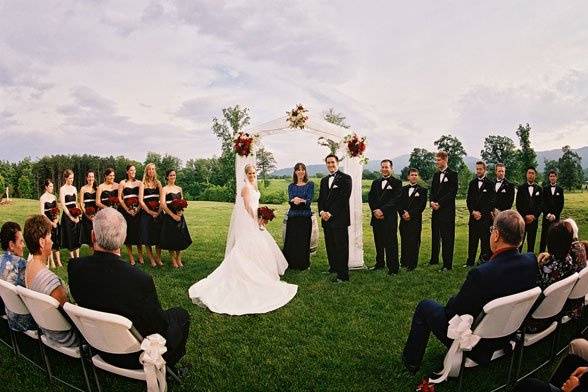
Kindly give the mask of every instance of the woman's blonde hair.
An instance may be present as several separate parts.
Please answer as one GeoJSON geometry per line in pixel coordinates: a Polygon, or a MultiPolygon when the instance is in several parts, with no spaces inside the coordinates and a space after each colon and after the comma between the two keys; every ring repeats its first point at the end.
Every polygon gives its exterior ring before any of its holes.
{"type": "Polygon", "coordinates": [[[143,178],[142,180],[145,185],[152,185],[152,187],[156,187],[158,181],[156,169],[156,165],[153,163],[149,163],[145,166],[144,171],[143,178]],[[147,176],[148,171],[152,166],[155,171],[155,173],[153,177],[154,178],[149,179],[147,176]]]}

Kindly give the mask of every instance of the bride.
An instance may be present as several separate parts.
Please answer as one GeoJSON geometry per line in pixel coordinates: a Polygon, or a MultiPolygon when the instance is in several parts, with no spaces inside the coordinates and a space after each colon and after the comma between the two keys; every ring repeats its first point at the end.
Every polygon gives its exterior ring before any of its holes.
{"type": "Polygon", "coordinates": [[[255,166],[248,164],[245,168],[246,180],[234,207],[231,219],[224,260],[208,277],[192,285],[189,290],[189,295],[194,303],[207,308],[216,313],[235,315],[266,313],[281,307],[288,303],[296,294],[298,286],[280,281],[280,275],[284,274],[288,264],[272,236],[264,227],[264,222],[259,221],[257,215],[260,194],[257,187],[255,166]]]}

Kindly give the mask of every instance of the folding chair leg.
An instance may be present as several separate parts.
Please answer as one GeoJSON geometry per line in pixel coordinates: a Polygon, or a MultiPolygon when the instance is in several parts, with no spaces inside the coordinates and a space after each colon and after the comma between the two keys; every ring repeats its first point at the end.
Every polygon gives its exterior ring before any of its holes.
{"type": "Polygon", "coordinates": [[[82,355],[80,359],[81,361],[82,369],[84,377],[84,378],[88,392],[92,392],[92,388],[90,382],[86,366],[86,360],[83,355],[82,355]]]}
{"type": "Polygon", "coordinates": [[[166,370],[168,374],[170,374],[173,379],[177,382],[181,384],[181,380],[177,374],[168,366],[166,366],[166,370]]]}
{"type": "Polygon", "coordinates": [[[555,332],[554,330],[554,335],[551,347],[549,354],[548,361],[550,361],[554,359],[557,343],[559,341],[559,337],[561,330],[560,325],[558,322],[555,332]]]}
{"type": "Polygon", "coordinates": [[[92,363],[92,368],[94,377],[98,392],[102,392],[101,386],[99,380],[98,374],[97,373],[96,368],[92,363]]]}
{"type": "Polygon", "coordinates": [[[53,375],[51,369],[50,361],[49,360],[47,351],[45,349],[44,345],[41,341],[41,339],[39,339],[39,344],[41,352],[41,355],[46,367],[48,377],[50,382],[53,381],[53,375]]]}

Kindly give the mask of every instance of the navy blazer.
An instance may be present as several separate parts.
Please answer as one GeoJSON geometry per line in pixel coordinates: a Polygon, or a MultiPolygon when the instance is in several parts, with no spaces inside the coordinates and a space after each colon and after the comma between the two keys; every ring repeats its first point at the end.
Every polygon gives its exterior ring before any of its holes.
{"type": "MultiPolygon", "coordinates": [[[[494,299],[525,291],[537,286],[537,279],[539,270],[536,257],[533,253],[522,254],[514,249],[499,254],[494,258],[476,268],[471,269],[459,292],[454,297],[450,298],[445,308],[448,321],[455,315],[469,314],[476,318],[482,311],[483,306],[494,299]]],[[[506,339],[493,339],[484,341],[477,345],[472,353],[472,357],[479,363],[488,363],[494,350],[502,348],[506,339]]]]}

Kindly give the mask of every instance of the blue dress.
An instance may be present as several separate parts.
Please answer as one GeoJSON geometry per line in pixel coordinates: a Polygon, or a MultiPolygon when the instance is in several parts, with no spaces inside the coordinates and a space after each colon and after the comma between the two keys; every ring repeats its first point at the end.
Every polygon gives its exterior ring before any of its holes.
{"type": "Polygon", "coordinates": [[[300,186],[293,183],[288,186],[288,200],[298,197],[306,201],[297,205],[289,201],[290,209],[287,214],[288,218],[287,221],[283,252],[285,257],[289,264],[289,268],[302,270],[307,269],[310,265],[310,243],[312,227],[312,222],[311,218],[312,214],[311,205],[314,192],[314,182],[309,182],[300,186]]]}

